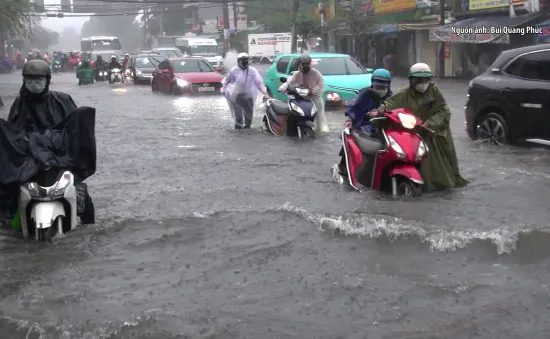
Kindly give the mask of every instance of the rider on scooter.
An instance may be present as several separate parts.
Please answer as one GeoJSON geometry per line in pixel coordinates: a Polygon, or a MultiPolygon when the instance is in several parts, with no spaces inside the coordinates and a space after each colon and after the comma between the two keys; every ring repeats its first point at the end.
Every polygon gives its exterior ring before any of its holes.
{"type": "MultiPolygon", "coordinates": [[[[460,176],[458,162],[450,127],[450,120],[451,112],[442,94],[437,86],[431,82],[432,78],[431,68],[426,63],[416,63],[409,69],[409,87],[404,88],[384,102],[384,109],[390,111],[399,108],[408,109],[424,122],[424,126],[435,132],[429,132],[424,129],[419,131],[429,149],[429,155],[421,166],[420,171],[424,180],[423,190],[432,191],[464,186],[469,182],[460,176]]],[[[380,120],[372,122],[375,127],[382,127],[384,122],[380,120]]],[[[381,113],[375,110],[369,113],[372,118],[381,113]]]]}
{"type": "MultiPolygon", "coordinates": [[[[374,70],[371,80],[371,86],[363,89],[355,100],[345,113],[347,119],[344,124],[344,127],[353,129],[355,137],[371,137],[376,135],[377,131],[372,125],[368,113],[376,109],[387,99],[392,96],[392,92],[390,88],[391,80],[391,73],[387,70],[382,68],[374,70]]],[[[338,168],[341,175],[346,175],[346,171],[345,156],[343,146],[339,154],[341,158],[338,168]]]]}
{"type": "Polygon", "coordinates": [[[108,71],[108,78],[110,81],[111,77],[111,71],[116,68],[120,69],[122,72],[122,66],[115,55],[114,55],[112,56],[111,56],[109,65],[108,66],[109,70],[108,71]]]}

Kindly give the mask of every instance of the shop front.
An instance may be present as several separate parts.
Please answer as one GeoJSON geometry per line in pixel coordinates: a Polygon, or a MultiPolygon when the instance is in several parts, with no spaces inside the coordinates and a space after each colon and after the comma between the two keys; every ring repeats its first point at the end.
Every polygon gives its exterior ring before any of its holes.
{"type": "Polygon", "coordinates": [[[537,43],[540,44],[550,43],[550,19],[549,19],[538,25],[536,26],[541,29],[541,31],[537,36],[537,43]]]}
{"type": "Polygon", "coordinates": [[[485,71],[494,61],[502,51],[509,49],[536,44],[537,34],[528,34],[525,30],[523,34],[511,34],[507,32],[519,32],[540,19],[539,13],[534,13],[511,18],[509,15],[486,16],[474,17],[451,24],[431,29],[429,40],[435,42],[444,42],[449,45],[445,49],[445,54],[448,51],[457,55],[461,61],[453,65],[451,69],[446,68],[445,72],[446,76],[454,75],[468,77],[474,77],[485,71]]]}

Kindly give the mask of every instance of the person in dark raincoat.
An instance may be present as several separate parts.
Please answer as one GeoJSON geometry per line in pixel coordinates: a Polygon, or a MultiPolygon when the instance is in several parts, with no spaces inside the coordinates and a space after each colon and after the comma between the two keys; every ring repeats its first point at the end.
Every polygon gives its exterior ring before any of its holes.
{"type": "MultiPolygon", "coordinates": [[[[424,181],[423,190],[427,192],[465,186],[469,182],[460,176],[457,157],[451,132],[450,125],[451,111],[438,87],[431,82],[432,74],[430,67],[424,63],[416,63],[409,70],[409,86],[401,90],[384,102],[384,110],[389,111],[399,108],[409,109],[418,117],[423,120],[425,126],[435,133],[423,129],[419,131],[429,148],[428,156],[421,166],[421,171],[424,181]]],[[[373,117],[379,115],[378,110],[368,113],[373,117]]],[[[384,121],[379,120],[372,123],[377,127],[384,121]]]]}
{"type": "MultiPolygon", "coordinates": [[[[371,80],[371,86],[361,90],[356,99],[348,108],[345,113],[347,119],[344,124],[344,127],[352,128],[355,133],[356,137],[367,136],[375,136],[378,132],[372,125],[368,113],[376,109],[387,99],[392,96],[392,92],[390,88],[391,82],[391,73],[387,70],[382,68],[374,70],[371,80]]],[[[338,166],[338,170],[341,175],[347,175],[344,150],[342,146],[340,152],[341,160],[338,166]]]]}
{"type": "MultiPolygon", "coordinates": [[[[51,78],[51,70],[49,65],[43,60],[31,60],[25,64],[22,71],[23,77],[23,85],[20,90],[19,95],[15,100],[11,106],[8,118],[8,122],[27,132],[44,132],[62,121],[72,112],[77,108],[76,104],[70,95],[61,92],[51,91],[49,89],[51,78]]],[[[95,214],[92,200],[88,193],[86,184],[80,182],[75,184],[79,198],[79,215],[83,224],[90,224],[95,223],[95,214]]]]}

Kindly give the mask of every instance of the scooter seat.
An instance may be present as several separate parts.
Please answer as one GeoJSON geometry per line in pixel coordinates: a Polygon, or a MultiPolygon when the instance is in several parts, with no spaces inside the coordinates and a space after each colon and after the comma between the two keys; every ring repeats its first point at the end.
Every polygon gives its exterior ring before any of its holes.
{"type": "Polygon", "coordinates": [[[368,155],[374,155],[378,151],[382,149],[382,143],[379,139],[375,137],[371,137],[359,132],[353,131],[352,134],[357,145],[362,152],[368,155]]]}
{"type": "Polygon", "coordinates": [[[290,114],[290,110],[287,103],[277,100],[273,100],[270,102],[270,106],[277,115],[286,115],[290,114]]]}

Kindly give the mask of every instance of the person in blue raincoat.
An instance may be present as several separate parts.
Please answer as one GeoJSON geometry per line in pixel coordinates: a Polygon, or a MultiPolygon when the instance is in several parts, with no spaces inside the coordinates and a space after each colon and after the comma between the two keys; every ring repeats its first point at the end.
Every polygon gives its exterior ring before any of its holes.
{"type": "MultiPolygon", "coordinates": [[[[357,135],[375,136],[378,132],[372,125],[368,113],[376,109],[387,99],[392,96],[392,92],[390,88],[391,82],[391,73],[387,70],[382,68],[374,70],[371,80],[371,86],[361,90],[355,101],[350,105],[345,113],[347,119],[343,126],[357,130],[357,135]]],[[[338,166],[338,170],[342,175],[346,175],[345,155],[343,148],[340,151],[341,160],[338,166]]]]}

